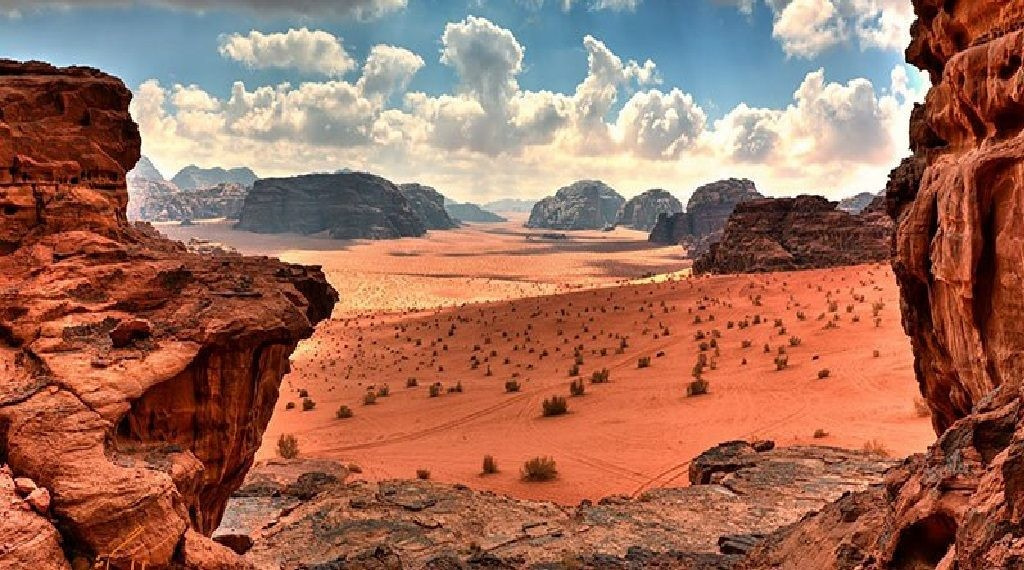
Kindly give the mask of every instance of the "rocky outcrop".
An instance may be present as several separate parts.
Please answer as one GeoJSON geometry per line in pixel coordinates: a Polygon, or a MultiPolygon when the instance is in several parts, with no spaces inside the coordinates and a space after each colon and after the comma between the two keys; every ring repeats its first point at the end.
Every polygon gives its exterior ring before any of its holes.
{"type": "Polygon", "coordinates": [[[627,201],[619,212],[617,219],[617,224],[638,230],[650,232],[654,227],[661,215],[672,215],[683,211],[680,201],[667,191],[659,189],[651,189],[640,194],[627,201]]]}
{"type": "Polygon", "coordinates": [[[238,219],[246,196],[250,189],[237,184],[225,183],[213,187],[190,190],[181,190],[171,182],[129,177],[128,183],[129,193],[129,201],[127,213],[129,220],[155,221],[160,222],[221,218],[238,219]]]}
{"type": "Polygon", "coordinates": [[[848,496],[815,516],[771,537],[748,561],[745,568],[799,567],[784,561],[802,559],[806,567],[987,570],[1020,568],[1024,557],[1024,534],[1021,523],[1024,510],[1024,432],[1021,390],[1024,341],[1024,259],[1020,254],[1024,153],[1021,112],[1024,105],[1024,71],[1020,70],[1024,45],[1024,1],[949,2],[914,0],[917,16],[907,60],[930,73],[932,85],[924,105],[913,112],[910,128],[913,157],[906,159],[890,176],[886,203],[897,222],[894,267],[901,287],[903,320],[914,350],[916,375],[940,439],[924,455],[914,456],[887,476],[884,486],[848,496]]]}
{"type": "Polygon", "coordinates": [[[472,203],[460,203],[452,201],[446,201],[445,206],[447,212],[453,219],[464,222],[475,223],[496,223],[508,221],[507,219],[472,203]]]}
{"type": "Polygon", "coordinates": [[[143,155],[133,169],[129,171],[126,177],[130,183],[137,179],[162,182],[166,180],[159,170],[155,166],[149,158],[143,155]]]}
{"type": "Polygon", "coordinates": [[[745,179],[726,179],[702,186],[696,189],[688,202],[686,212],[682,213],[659,215],[649,237],[650,242],[665,245],[684,244],[688,249],[692,258],[707,251],[710,245],[721,239],[721,232],[737,204],[752,200],[763,198],[752,181],[745,179]]]}
{"type": "Polygon", "coordinates": [[[416,183],[398,185],[399,190],[407,200],[414,213],[421,219],[428,230],[445,230],[457,227],[457,223],[451,218],[445,208],[445,197],[434,188],[416,183]]]}
{"type": "Polygon", "coordinates": [[[241,167],[226,169],[220,167],[206,168],[201,168],[191,164],[178,172],[171,180],[177,187],[183,190],[193,190],[212,187],[224,184],[235,184],[245,187],[252,187],[257,179],[256,174],[250,169],[246,167],[241,167]]]}
{"type": "Polygon", "coordinates": [[[867,216],[855,215],[836,209],[837,204],[819,196],[804,195],[794,198],[763,199],[750,201],[737,205],[724,230],[722,240],[710,246],[709,251],[694,262],[694,271],[700,273],[739,273],[798,270],[885,261],[890,259],[891,221],[883,216],[867,216]]]}
{"type": "Polygon", "coordinates": [[[0,566],[38,568],[101,567],[244,567],[234,554],[206,538],[217,526],[227,500],[249,469],[272,411],[291,350],[332,310],[337,297],[320,271],[267,259],[194,255],[148,228],[126,222],[126,173],[139,159],[140,133],[127,112],[131,94],[119,80],[92,69],[0,60],[0,401],[0,464],[0,566]]]}
{"type": "Polygon", "coordinates": [[[602,229],[615,225],[618,213],[626,200],[613,189],[600,181],[580,181],[558,190],[555,195],[543,199],[535,204],[526,226],[532,228],[538,228],[564,230],[587,230],[602,229]]]}
{"type": "Polygon", "coordinates": [[[867,192],[862,192],[843,199],[838,202],[838,209],[852,214],[860,214],[874,202],[880,196],[867,192]]]}
{"type": "Polygon", "coordinates": [[[257,466],[229,503],[225,527],[216,538],[246,551],[246,558],[259,568],[361,568],[362,560],[392,560],[395,568],[557,568],[616,569],[639,568],[730,569],[760,536],[793,521],[850,491],[861,490],[878,481],[893,463],[862,453],[829,448],[797,447],[760,452],[746,442],[729,442],[698,457],[701,477],[685,488],[637,489],[636,497],[614,496],[570,508],[543,502],[522,500],[427,481],[383,481],[375,484],[352,479],[345,469],[316,461],[277,461],[257,466]]]}
{"type": "Polygon", "coordinates": [[[258,233],[286,233],[313,234],[324,232],[334,239],[386,239],[421,236],[427,231],[424,223],[416,214],[406,198],[393,183],[381,177],[360,172],[333,174],[314,174],[288,178],[259,179],[245,200],[237,228],[258,233]]]}

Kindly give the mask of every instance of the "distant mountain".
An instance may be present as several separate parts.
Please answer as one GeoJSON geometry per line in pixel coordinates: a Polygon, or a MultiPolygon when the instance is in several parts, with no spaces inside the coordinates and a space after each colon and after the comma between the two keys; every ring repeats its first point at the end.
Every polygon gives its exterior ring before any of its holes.
{"type": "Polygon", "coordinates": [[[218,167],[204,169],[193,165],[184,168],[173,177],[171,181],[182,190],[190,190],[213,187],[225,183],[232,183],[251,188],[257,179],[256,174],[250,169],[246,167],[239,167],[228,170],[218,167]]]}
{"type": "Polygon", "coordinates": [[[447,199],[445,201],[445,208],[450,216],[458,221],[474,223],[495,223],[507,221],[505,218],[486,210],[475,204],[469,203],[460,203],[447,199]]]}
{"type": "Polygon", "coordinates": [[[424,223],[428,230],[445,230],[455,228],[459,224],[452,220],[445,207],[445,197],[434,188],[416,183],[408,183],[398,185],[399,190],[407,200],[415,213],[424,223]]]}
{"type": "Polygon", "coordinates": [[[862,192],[839,201],[838,209],[844,211],[855,214],[859,214],[870,205],[877,195],[869,192],[862,192]]]}
{"type": "Polygon", "coordinates": [[[137,179],[148,180],[158,182],[166,181],[164,177],[147,156],[142,156],[132,170],[127,175],[128,180],[137,179]]]}
{"type": "Polygon", "coordinates": [[[672,215],[683,211],[683,207],[679,200],[666,190],[658,189],[651,189],[627,201],[619,212],[617,224],[639,230],[650,232],[655,226],[660,214],[672,215]]]}
{"type": "Polygon", "coordinates": [[[618,212],[626,200],[612,188],[600,181],[584,180],[559,189],[554,196],[547,197],[536,203],[532,211],[526,227],[565,230],[585,230],[602,229],[616,225],[618,212]]]}
{"type": "Polygon", "coordinates": [[[502,199],[490,202],[481,205],[483,209],[494,212],[530,213],[536,203],[536,200],[511,199],[502,199]]]}

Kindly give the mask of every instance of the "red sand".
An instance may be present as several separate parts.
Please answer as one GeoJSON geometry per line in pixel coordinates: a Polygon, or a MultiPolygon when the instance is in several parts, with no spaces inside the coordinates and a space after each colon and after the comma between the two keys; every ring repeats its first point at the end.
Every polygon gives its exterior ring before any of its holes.
{"type": "Polygon", "coordinates": [[[898,457],[922,450],[935,439],[928,420],[917,415],[913,403],[917,391],[909,343],[900,326],[897,289],[890,269],[880,265],[754,276],[725,276],[653,283],[615,285],[620,279],[682,267],[678,248],[649,248],[638,232],[586,232],[568,242],[526,242],[514,224],[431,233],[427,238],[386,242],[336,242],[291,236],[261,236],[229,231],[222,225],[193,228],[162,227],[175,238],[197,235],[293,261],[323,264],[343,298],[335,317],[297,350],[260,455],[269,457],[281,432],[297,435],[303,455],[335,458],[360,465],[366,479],[407,478],[426,468],[434,479],[522,497],[548,499],[568,504],[613,494],[635,494],[652,487],[685,485],[688,460],[708,447],[733,438],[768,438],[782,445],[807,443],[858,448],[876,440],[898,457]],[[711,394],[688,399],[685,392],[701,342],[709,342],[714,328],[721,333],[716,370],[705,370],[711,394]],[[552,395],[568,396],[575,347],[580,346],[587,394],[568,398],[568,415],[542,418],[541,402],[552,395]],[[559,479],[543,484],[520,482],[518,469],[526,459],[548,454],[558,462],[559,479]],[[395,309],[449,305],[460,299],[504,300],[403,314],[395,309]],[[392,395],[363,406],[366,387],[388,384],[392,395]],[[427,387],[436,381],[448,388],[460,382],[464,391],[430,398],[427,387]],[[483,455],[494,455],[502,472],[480,476],[483,455]],[[609,368],[612,382],[598,385],[588,382],[593,370],[609,368]],[[788,352],[789,368],[778,372],[774,363],[780,345],[788,352]],[[298,389],[307,389],[317,408],[303,412],[298,389]],[[763,323],[744,329],[727,326],[760,314],[763,323]],[[505,382],[518,374],[520,393],[505,393],[505,382]],[[356,415],[348,419],[334,418],[339,405],[348,405],[356,415]],[[638,370],[637,360],[650,355],[651,367],[638,370]],[[830,313],[827,295],[830,290],[838,311],[830,313]],[[418,388],[405,387],[409,377],[418,379],[418,388]],[[838,328],[824,328],[838,314],[838,328]],[[694,339],[698,329],[709,335],[702,341],[694,339]],[[624,336],[629,347],[616,353],[624,336]],[[782,318],[785,334],[773,325],[782,318]]]}

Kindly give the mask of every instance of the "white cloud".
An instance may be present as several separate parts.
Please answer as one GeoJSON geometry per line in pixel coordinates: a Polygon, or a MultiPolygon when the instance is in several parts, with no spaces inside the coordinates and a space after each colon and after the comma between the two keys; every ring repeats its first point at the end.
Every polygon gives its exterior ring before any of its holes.
{"type": "Polygon", "coordinates": [[[684,93],[677,88],[665,94],[657,90],[637,93],[628,101],[620,112],[615,126],[618,140],[634,150],[637,155],[650,159],[678,158],[682,152],[692,147],[704,129],[706,118],[704,111],[695,103],[691,95],[684,93]]]}
{"type": "MultiPolygon", "coordinates": [[[[588,9],[595,11],[606,10],[620,12],[626,11],[633,12],[642,4],[643,0],[558,0],[563,11],[568,12],[572,10],[575,5],[583,4],[588,9]]],[[[530,9],[539,10],[545,4],[545,0],[516,0],[521,4],[530,9]]]]}
{"type": "Polygon", "coordinates": [[[243,10],[260,14],[267,14],[297,16],[314,16],[318,18],[368,20],[376,19],[405,8],[408,0],[290,0],[285,2],[275,0],[76,0],[0,0],[0,13],[6,12],[10,15],[20,15],[26,12],[34,12],[53,9],[68,9],[88,7],[148,5],[201,12],[227,10],[243,10]]]}
{"type": "Polygon", "coordinates": [[[281,68],[321,74],[333,77],[339,77],[354,69],[357,63],[346,51],[340,39],[327,32],[316,30],[312,31],[304,27],[299,29],[290,29],[286,32],[265,34],[255,30],[244,36],[239,34],[225,35],[220,38],[219,52],[224,57],[240,62],[253,69],[281,68]]]}
{"type": "Polygon", "coordinates": [[[383,104],[392,94],[404,91],[413,77],[424,65],[424,60],[418,55],[403,48],[386,45],[378,45],[373,47],[363,67],[362,74],[357,83],[357,87],[364,97],[376,100],[383,104]]]}

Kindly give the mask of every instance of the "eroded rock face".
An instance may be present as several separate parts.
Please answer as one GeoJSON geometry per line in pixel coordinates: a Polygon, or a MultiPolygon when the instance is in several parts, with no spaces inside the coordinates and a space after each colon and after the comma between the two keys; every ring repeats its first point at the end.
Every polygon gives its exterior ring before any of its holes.
{"type": "Polygon", "coordinates": [[[862,192],[855,195],[839,200],[838,209],[853,214],[860,214],[871,205],[878,196],[868,192],[862,192]]]}
{"type": "Polygon", "coordinates": [[[751,180],[731,178],[704,185],[696,189],[688,202],[685,213],[659,215],[649,237],[650,242],[666,245],[684,244],[694,257],[707,251],[711,244],[720,240],[722,231],[728,219],[738,204],[749,201],[763,198],[751,180]]]}
{"type": "Polygon", "coordinates": [[[445,202],[445,208],[450,217],[458,221],[473,223],[496,223],[508,221],[507,219],[501,216],[472,203],[460,203],[449,200],[445,202]]]}
{"type": "Polygon", "coordinates": [[[632,198],[625,203],[619,213],[617,223],[630,228],[650,232],[656,224],[660,215],[672,215],[683,211],[680,201],[667,191],[659,189],[652,189],[632,198]]]}
{"type": "Polygon", "coordinates": [[[191,164],[178,172],[171,180],[177,187],[183,190],[194,190],[213,187],[223,184],[236,184],[243,187],[252,187],[257,178],[256,174],[250,169],[246,167],[241,167],[226,169],[219,167],[201,168],[191,164]]]}
{"type": "Polygon", "coordinates": [[[434,188],[416,183],[400,184],[398,188],[408,201],[412,209],[423,222],[428,230],[445,230],[457,227],[457,223],[452,220],[445,208],[445,197],[434,188]]]}
{"type": "Polygon", "coordinates": [[[213,187],[188,190],[182,190],[170,182],[130,176],[128,182],[129,191],[128,220],[134,220],[164,222],[219,218],[238,219],[249,189],[235,183],[224,183],[213,187]]]}
{"type": "Polygon", "coordinates": [[[388,239],[423,236],[427,228],[397,187],[388,180],[368,173],[350,172],[333,174],[315,174],[286,178],[259,179],[246,198],[237,228],[258,233],[292,233],[308,234],[327,232],[334,239],[388,239]]]}
{"type": "Polygon", "coordinates": [[[908,61],[929,72],[933,85],[923,106],[914,111],[910,128],[913,155],[891,174],[886,205],[897,221],[894,265],[901,288],[904,323],[913,343],[917,376],[941,438],[923,455],[913,457],[888,475],[884,487],[852,495],[767,541],[747,563],[746,568],[863,568],[988,570],[1021,568],[1024,557],[1024,433],[1021,396],[1024,338],[1024,259],[1021,254],[1024,189],[1024,72],[1020,71],[1024,44],[1024,2],[991,0],[963,1],[914,0],[917,16],[908,61]],[[788,560],[806,560],[801,567],[788,560]]]}
{"type": "MultiPolygon", "coordinates": [[[[131,93],[115,78],[88,68],[58,69],[45,64],[0,61],[0,371],[0,463],[8,464],[13,476],[28,478],[50,495],[50,522],[39,519],[24,524],[39,526],[39,550],[53,563],[30,566],[64,568],[72,558],[120,568],[174,564],[191,568],[237,566],[240,561],[205,537],[218,525],[226,500],[247,472],[272,411],[291,350],[331,311],[337,297],[318,269],[290,265],[263,258],[194,255],[146,227],[127,223],[125,174],[139,158],[140,136],[127,111],[131,93]],[[56,531],[64,538],[61,550],[52,549],[56,531]]],[[[10,560],[33,560],[0,549],[0,567],[10,560]]]]}
{"type": "Polygon", "coordinates": [[[796,270],[885,261],[890,258],[891,222],[883,214],[857,215],[836,209],[837,204],[822,197],[805,195],[794,198],[763,199],[750,201],[737,205],[726,226],[721,241],[710,246],[709,251],[694,262],[694,271],[701,273],[737,273],[796,270]]]}
{"type": "Polygon", "coordinates": [[[626,200],[613,189],[600,181],[579,181],[558,190],[555,195],[544,198],[535,204],[526,227],[565,230],[587,230],[602,229],[615,225],[618,213],[626,200]]]}

